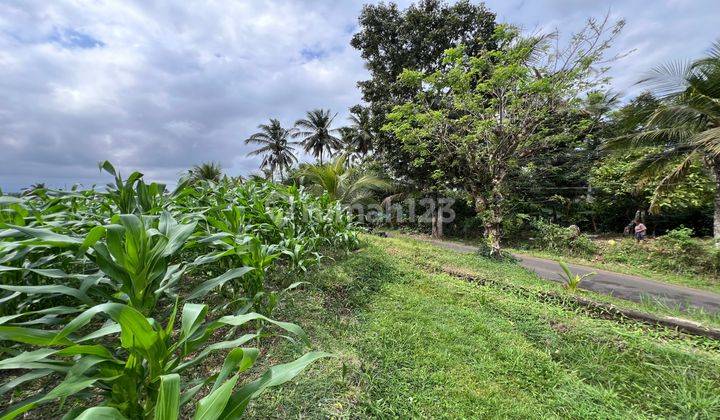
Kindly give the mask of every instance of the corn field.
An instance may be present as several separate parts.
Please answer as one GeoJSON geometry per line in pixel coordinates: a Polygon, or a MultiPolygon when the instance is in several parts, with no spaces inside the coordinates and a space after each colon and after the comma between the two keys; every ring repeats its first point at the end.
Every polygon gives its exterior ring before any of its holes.
{"type": "Polygon", "coordinates": [[[300,188],[261,181],[182,181],[173,192],[159,183],[147,183],[139,172],[124,179],[108,161],[100,166],[115,179],[106,189],[57,191],[39,187],[17,196],[0,195],[0,373],[3,419],[15,418],[50,403],[69,419],[174,419],[180,416],[201,419],[240,418],[249,402],[268,388],[289,381],[314,361],[330,354],[305,350],[300,358],[271,367],[261,375],[248,373],[258,359],[260,341],[274,334],[293,340],[307,349],[308,337],[298,325],[272,319],[272,313],[282,295],[301,285],[302,273],[326,259],[326,250],[351,249],[358,245],[357,231],[345,209],[326,195],[314,196],[300,188]],[[220,354],[222,363],[205,375],[199,367],[209,358],[220,354]],[[272,281],[276,276],[291,281],[272,281]],[[275,271],[284,275],[267,276],[275,271]]]}

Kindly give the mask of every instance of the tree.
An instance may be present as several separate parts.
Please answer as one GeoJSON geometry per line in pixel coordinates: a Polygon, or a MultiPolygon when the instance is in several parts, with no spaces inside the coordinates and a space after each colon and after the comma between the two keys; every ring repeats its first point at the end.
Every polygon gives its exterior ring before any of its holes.
{"type": "Polygon", "coordinates": [[[323,152],[332,155],[333,151],[339,147],[340,139],[331,134],[337,130],[331,128],[333,121],[337,114],[331,116],[331,110],[315,109],[306,113],[306,118],[297,120],[295,123],[297,130],[293,135],[295,137],[301,137],[305,151],[310,153],[319,160],[320,164],[323,165],[323,152]]]}
{"type": "Polygon", "coordinates": [[[395,3],[385,3],[365,5],[358,19],[360,31],[353,36],[350,44],[359,51],[371,76],[369,80],[359,82],[358,85],[369,108],[369,122],[376,141],[374,145],[388,171],[408,185],[416,185],[423,191],[427,191],[429,177],[433,169],[410,165],[413,157],[404,152],[398,139],[390,132],[380,130],[386,122],[386,116],[394,107],[414,98],[415,88],[398,82],[398,77],[405,68],[430,73],[441,68],[444,50],[464,44],[469,54],[475,54],[482,50],[494,48],[492,36],[495,26],[495,15],[482,4],[475,5],[466,0],[462,0],[450,5],[440,0],[422,0],[401,11],[395,3]]]}
{"type": "Polygon", "coordinates": [[[216,182],[220,181],[223,175],[222,168],[219,163],[211,162],[206,162],[199,165],[194,165],[188,172],[187,179],[191,182],[195,182],[203,180],[216,182]]]}
{"type": "Polygon", "coordinates": [[[720,246],[720,41],[714,44],[707,56],[685,65],[678,63],[666,64],[654,69],[650,75],[641,82],[653,87],[657,96],[661,99],[660,103],[645,121],[640,132],[618,137],[607,142],[604,147],[609,150],[625,150],[649,146],[656,148],[639,160],[632,172],[639,177],[641,183],[660,174],[665,175],[654,190],[650,207],[651,212],[659,212],[659,200],[691,173],[694,165],[701,164],[713,173],[715,185],[714,216],[713,230],[716,246],[720,246]]]}
{"type": "Polygon", "coordinates": [[[610,26],[607,16],[599,22],[591,18],[583,30],[572,37],[569,46],[555,50],[550,41],[557,35],[522,37],[518,29],[500,24],[494,33],[495,49],[472,54],[463,46],[447,50],[441,70],[431,73],[406,70],[399,78],[418,92],[413,100],[394,108],[385,127],[402,142],[402,148],[413,157],[412,165],[425,165],[428,161],[435,169],[435,178],[450,176],[473,197],[477,211],[484,219],[484,233],[492,256],[499,256],[502,220],[506,211],[505,198],[508,187],[508,175],[521,159],[542,150],[544,140],[543,131],[549,116],[575,102],[579,92],[587,91],[605,79],[598,75],[603,70],[593,68],[623,25],[622,21],[610,26]]]}
{"type": "Polygon", "coordinates": [[[270,119],[270,124],[261,124],[257,127],[261,130],[255,133],[245,140],[245,144],[251,143],[260,145],[261,147],[248,153],[248,156],[255,155],[264,155],[260,168],[268,168],[272,175],[278,168],[281,182],[283,178],[283,170],[288,170],[297,159],[293,152],[294,149],[293,145],[298,143],[289,140],[296,131],[294,128],[286,129],[282,127],[278,119],[270,119]]]}
{"type": "Polygon", "coordinates": [[[339,135],[340,133],[339,146],[337,152],[346,157],[345,164],[348,166],[352,166],[355,161],[360,157],[360,153],[358,151],[358,138],[355,129],[352,127],[342,127],[338,129],[339,135]]]}
{"type": "Polygon", "coordinates": [[[308,165],[298,173],[304,183],[311,185],[318,193],[325,192],[332,199],[347,205],[351,205],[369,197],[373,191],[380,191],[387,190],[390,186],[389,182],[371,173],[362,173],[355,167],[348,168],[345,162],[345,156],[341,155],[328,164],[308,165]]]}
{"type": "Polygon", "coordinates": [[[373,149],[373,138],[370,109],[366,107],[355,106],[350,109],[351,113],[349,117],[351,125],[350,126],[351,132],[349,133],[352,137],[355,150],[353,151],[357,154],[364,157],[373,149]]]}

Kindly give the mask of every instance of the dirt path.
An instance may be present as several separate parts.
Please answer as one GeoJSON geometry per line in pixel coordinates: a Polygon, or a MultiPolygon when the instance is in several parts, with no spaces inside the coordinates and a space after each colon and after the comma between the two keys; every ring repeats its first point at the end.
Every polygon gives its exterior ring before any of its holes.
{"type": "MultiPolygon", "coordinates": [[[[576,264],[568,264],[574,273],[583,274],[595,271],[596,275],[583,281],[580,288],[620,298],[638,302],[649,299],[659,301],[668,306],[681,309],[694,308],[702,309],[711,313],[720,313],[720,295],[715,293],[656,281],[651,279],[604,270],[576,264]]],[[[519,259],[519,265],[535,272],[542,278],[553,281],[562,282],[559,274],[561,270],[556,261],[519,254],[512,254],[519,259]]],[[[463,253],[474,253],[478,248],[469,245],[447,241],[442,241],[413,237],[433,244],[437,246],[463,253]]]]}

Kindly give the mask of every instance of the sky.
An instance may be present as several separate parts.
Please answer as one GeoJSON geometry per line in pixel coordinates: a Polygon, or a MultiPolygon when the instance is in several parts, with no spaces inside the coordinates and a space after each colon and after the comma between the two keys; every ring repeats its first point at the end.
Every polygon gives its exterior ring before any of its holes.
{"type": "MultiPolygon", "coordinates": [[[[219,162],[229,175],[246,175],[257,170],[260,158],[246,156],[251,147],[242,142],[272,116],[289,126],[308,110],[321,107],[337,112],[337,126],[344,125],[349,107],[362,101],[355,82],[369,77],[358,52],[349,45],[363,1],[306,0],[214,1],[0,0],[0,189],[13,192],[38,181],[62,189],[81,182],[86,187],[111,181],[108,175],[100,173],[96,163],[108,159],[125,174],[138,169],[150,180],[172,184],[190,166],[207,161],[219,162]]],[[[499,21],[519,25],[531,32],[558,30],[566,34],[581,27],[587,17],[602,17],[609,9],[613,19],[624,17],[627,23],[611,53],[632,53],[612,64],[612,88],[629,98],[640,89],[633,84],[650,68],[670,60],[698,58],[720,35],[720,4],[717,0],[591,1],[489,0],[485,5],[497,14],[499,21]]],[[[410,1],[399,1],[405,7],[410,1]]]]}

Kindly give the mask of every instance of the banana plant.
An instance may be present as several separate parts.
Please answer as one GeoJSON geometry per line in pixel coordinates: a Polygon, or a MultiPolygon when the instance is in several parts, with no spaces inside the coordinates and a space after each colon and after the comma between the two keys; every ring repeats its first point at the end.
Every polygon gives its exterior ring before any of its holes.
{"type": "Polygon", "coordinates": [[[50,402],[89,395],[101,395],[102,401],[95,407],[82,407],[71,410],[64,418],[92,419],[97,418],[120,419],[177,419],[182,408],[191,402],[200,391],[206,389],[209,393],[194,405],[194,419],[240,418],[251,399],[257,397],[270,387],[282,384],[294,378],[313,361],[331,355],[323,352],[310,352],[289,363],[273,366],[257,379],[237,387],[246,371],[254,365],[259,355],[259,348],[242,346],[259,338],[262,331],[248,332],[247,325],[253,321],[263,321],[264,325],[274,325],[307,343],[307,335],[295,324],[277,321],[256,313],[224,317],[206,323],[207,305],[187,303],[182,308],[179,331],[173,330],[178,306],[176,302],[174,311],[164,327],[132,307],[118,303],[106,303],[95,306],[79,314],[60,330],[47,330],[16,326],[0,325],[0,339],[37,347],[0,361],[0,370],[14,371],[21,370],[23,374],[0,387],[0,395],[24,384],[50,376],[63,378],[57,385],[45,392],[16,404],[2,414],[2,419],[12,419],[50,402]],[[220,371],[207,377],[197,378],[187,372],[216,352],[226,352],[220,371]],[[218,330],[228,327],[235,332],[239,327],[247,332],[239,336],[224,337],[222,341],[209,342],[218,330]],[[96,316],[105,316],[107,320],[102,328],[89,331],[87,327],[96,316]]]}

